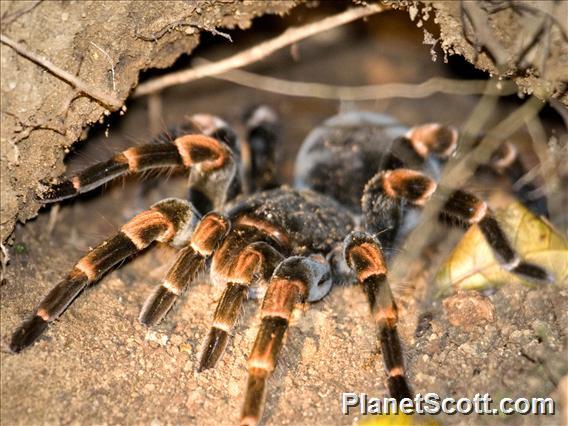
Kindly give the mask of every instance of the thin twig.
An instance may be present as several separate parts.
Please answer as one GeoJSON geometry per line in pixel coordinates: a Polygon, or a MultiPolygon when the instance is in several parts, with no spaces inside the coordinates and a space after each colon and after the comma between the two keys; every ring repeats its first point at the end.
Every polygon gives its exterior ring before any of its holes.
{"type": "Polygon", "coordinates": [[[50,237],[52,234],[56,224],[59,217],[60,210],[61,206],[61,204],[55,204],[50,210],[48,223],[47,228],[47,235],[50,237]]]}
{"type": "Polygon", "coordinates": [[[563,195],[562,186],[562,166],[568,158],[568,155],[560,156],[555,153],[549,148],[547,135],[541,121],[537,115],[525,121],[525,123],[533,143],[533,149],[539,160],[540,171],[539,175],[544,181],[546,189],[548,208],[551,216],[555,221],[560,220],[560,224],[566,223],[566,216],[567,218],[565,203],[567,197],[563,195]]]}
{"type": "MultiPolygon", "coordinates": [[[[440,181],[440,185],[435,197],[428,203],[422,213],[420,222],[407,237],[405,241],[412,241],[411,245],[406,246],[405,256],[397,256],[392,269],[397,275],[393,274],[396,278],[406,276],[407,271],[404,266],[408,259],[417,258],[428,242],[432,227],[428,224],[433,223],[452,190],[463,186],[471,177],[480,164],[487,164],[494,150],[498,148],[500,142],[507,139],[523,125],[526,120],[530,120],[535,117],[544,105],[543,101],[533,96],[519,108],[509,115],[496,126],[489,131],[476,148],[463,157],[453,160],[454,165],[448,164],[440,181]]],[[[546,94],[540,92],[539,96],[546,98],[546,94]]],[[[494,97],[487,97],[488,100],[494,97]]]]}
{"type": "Polygon", "coordinates": [[[156,93],[148,96],[148,114],[149,132],[152,137],[158,135],[162,127],[161,124],[163,123],[162,118],[162,98],[160,93],[156,93]]]}
{"type": "MultiPolygon", "coordinates": [[[[514,55],[515,60],[518,68],[523,69],[531,65],[531,62],[526,60],[526,57],[533,48],[539,44],[543,34],[546,32],[550,31],[550,21],[549,16],[544,16],[538,23],[530,28],[526,28],[525,32],[532,31],[528,36],[529,41],[525,43],[522,43],[522,38],[518,51],[514,55]]],[[[545,60],[548,52],[545,52],[545,60]]]]}
{"type": "Polygon", "coordinates": [[[544,36],[544,40],[542,44],[540,66],[536,69],[539,69],[540,73],[540,77],[545,81],[547,76],[546,70],[547,72],[547,60],[549,55],[551,44],[552,33],[550,24],[551,20],[550,16],[547,16],[546,31],[546,36],[544,36]]]}
{"type": "Polygon", "coordinates": [[[179,20],[169,24],[157,32],[149,36],[146,36],[137,32],[135,33],[136,37],[142,40],[152,42],[156,42],[166,34],[173,30],[183,27],[197,28],[212,33],[210,34],[221,36],[232,42],[232,38],[229,33],[222,32],[214,28],[204,27],[197,24],[188,22],[184,19],[179,20]]]}
{"type": "Polygon", "coordinates": [[[231,42],[232,44],[233,40],[230,34],[225,32],[220,31],[215,28],[205,28],[197,27],[211,33],[212,34],[216,36],[220,36],[226,39],[230,42],[231,42]]]}
{"type": "Polygon", "coordinates": [[[550,98],[549,101],[550,106],[557,112],[562,119],[566,128],[568,129],[568,108],[557,99],[555,98],[550,98]]]}
{"type": "Polygon", "coordinates": [[[97,88],[92,86],[66,71],[58,67],[48,60],[28,50],[22,45],[14,41],[4,34],[0,34],[0,42],[5,44],[13,49],[19,54],[24,57],[46,69],[60,79],[65,81],[86,95],[112,110],[118,109],[122,106],[122,102],[110,95],[103,92],[97,88]]]}
{"type": "MultiPolygon", "coordinates": [[[[533,95],[530,99],[508,116],[492,129],[491,129],[474,150],[454,167],[443,175],[442,182],[455,188],[459,185],[463,185],[467,179],[469,179],[480,164],[487,164],[493,152],[497,149],[501,142],[512,136],[527,120],[532,120],[544,106],[545,102],[533,95]]],[[[547,98],[546,94],[540,93],[539,96],[547,98]]]]}
{"type": "MultiPolygon", "coordinates": [[[[568,41],[568,34],[564,28],[564,23],[557,18],[557,7],[561,7],[561,3],[559,2],[553,6],[555,6],[551,12],[545,9],[540,9],[526,4],[518,3],[512,4],[512,7],[529,12],[534,15],[538,14],[543,15],[541,14],[547,15],[551,18],[553,26],[556,26],[559,30],[562,37],[565,41],[568,41]]],[[[561,13],[559,16],[563,16],[561,13]]]]}
{"type": "MultiPolygon", "coordinates": [[[[498,69],[500,69],[505,66],[508,59],[508,56],[506,50],[492,32],[487,21],[487,16],[480,7],[477,2],[464,1],[462,0],[460,4],[465,15],[469,19],[475,35],[475,39],[476,50],[482,45],[493,59],[498,69]]],[[[465,23],[462,24],[465,29],[465,23]]]]}
{"type": "MultiPolygon", "coordinates": [[[[461,80],[441,78],[432,78],[421,83],[389,83],[372,85],[352,86],[342,86],[308,82],[300,82],[280,79],[261,75],[241,70],[233,70],[212,77],[217,79],[229,81],[244,86],[289,96],[335,100],[360,101],[393,98],[409,98],[414,99],[428,97],[436,93],[444,93],[458,95],[472,95],[485,93],[487,85],[487,80],[461,80]]],[[[509,81],[502,81],[499,87],[492,85],[489,94],[500,95],[510,95],[518,92],[517,85],[509,81]]]]}
{"type": "MultiPolygon", "coordinates": [[[[446,190],[443,194],[443,186],[438,192],[437,196],[431,199],[422,213],[419,224],[413,229],[407,237],[405,241],[412,241],[412,244],[405,244],[405,250],[395,257],[390,270],[392,277],[395,282],[408,280],[408,270],[407,266],[409,261],[420,257],[424,249],[430,240],[433,230],[437,228],[431,224],[436,222],[436,217],[448,195],[446,190]]],[[[486,91],[476,105],[462,129],[459,142],[457,155],[448,162],[445,169],[450,169],[461,161],[465,161],[465,157],[471,152],[474,143],[489,119],[494,113],[499,97],[494,95],[489,95],[490,87],[497,85],[497,80],[494,78],[487,82],[487,87],[486,91]]]]}
{"type": "Polygon", "coordinates": [[[6,269],[8,264],[10,260],[9,252],[8,251],[4,244],[0,243],[0,285],[3,285],[4,283],[6,273],[6,269]]]}
{"type": "Polygon", "coordinates": [[[116,91],[115,74],[114,62],[113,61],[108,53],[95,43],[91,41],[90,43],[102,53],[105,55],[110,65],[111,69],[113,91],[116,91]]]}
{"type": "Polygon", "coordinates": [[[182,20],[178,20],[167,25],[160,30],[154,33],[149,36],[146,36],[136,31],[135,36],[140,39],[144,41],[152,42],[156,42],[166,34],[170,32],[170,31],[179,27],[192,25],[188,23],[183,19],[182,20]]]}
{"type": "Polygon", "coordinates": [[[359,8],[351,9],[336,15],[300,27],[287,29],[283,34],[225,59],[211,64],[185,70],[154,79],[139,85],[133,93],[133,97],[138,97],[159,91],[169,87],[186,83],[205,77],[217,75],[233,69],[239,68],[262,59],[275,51],[318,33],[334,28],[364,17],[381,12],[386,9],[382,5],[374,4],[359,8]]]}
{"type": "Polygon", "coordinates": [[[35,0],[30,4],[26,7],[22,8],[22,9],[6,15],[2,17],[1,22],[2,25],[6,25],[11,23],[13,22],[20,17],[30,12],[42,2],[44,0],[35,0]]]}

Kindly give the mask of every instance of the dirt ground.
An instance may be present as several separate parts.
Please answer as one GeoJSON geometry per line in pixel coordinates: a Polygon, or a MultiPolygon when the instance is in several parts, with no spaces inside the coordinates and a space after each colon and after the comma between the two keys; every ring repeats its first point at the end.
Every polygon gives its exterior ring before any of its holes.
{"type": "MultiPolygon", "coordinates": [[[[196,374],[196,358],[221,291],[205,282],[194,286],[158,328],[149,330],[138,323],[137,316],[147,295],[164,275],[176,252],[164,246],[151,249],[119,268],[81,296],[33,347],[16,356],[6,351],[10,334],[51,286],[55,284],[87,249],[93,246],[144,207],[166,196],[184,196],[186,189],[183,177],[173,177],[152,185],[133,178],[60,206],[44,209],[36,220],[18,228],[5,281],[1,287],[1,396],[0,419],[1,425],[56,424],[235,424],[238,419],[246,375],[246,360],[258,328],[255,302],[248,303],[232,342],[217,369],[196,374]]],[[[568,323],[568,287],[557,286],[536,290],[515,286],[501,288],[488,296],[466,291],[443,301],[430,300],[432,278],[447,244],[437,243],[406,268],[407,275],[395,274],[391,281],[397,284],[401,310],[401,331],[410,381],[416,391],[458,397],[488,392],[495,399],[552,395],[557,403],[557,415],[548,417],[514,416],[447,416],[434,419],[441,424],[567,424],[568,372],[566,331],[568,323]]],[[[341,392],[367,393],[374,396],[385,396],[384,374],[364,296],[356,286],[337,287],[321,302],[308,307],[293,323],[281,360],[271,380],[265,415],[265,424],[354,424],[362,417],[340,415],[341,392]]],[[[430,46],[422,46],[423,32],[405,16],[391,12],[301,43],[297,52],[283,51],[253,69],[259,73],[299,80],[345,84],[421,81],[433,76],[455,75],[456,66],[431,61],[430,46]]],[[[164,93],[162,117],[164,124],[173,124],[187,113],[210,112],[237,123],[243,109],[253,103],[264,102],[276,108],[282,116],[282,174],[289,178],[295,153],[304,136],[316,123],[340,110],[355,107],[390,113],[405,123],[436,121],[461,125],[467,120],[476,103],[475,97],[436,95],[426,99],[377,101],[353,104],[272,95],[212,79],[164,93]]],[[[150,132],[146,100],[129,103],[127,114],[99,127],[67,160],[69,173],[127,146],[147,140],[150,132]]],[[[196,52],[212,58],[226,55],[222,42],[210,43],[206,50],[196,52]]],[[[280,30],[278,18],[266,18],[258,24],[267,32],[280,30]]],[[[235,36],[235,43],[249,44],[255,40],[243,34],[235,36]]],[[[505,101],[499,115],[515,107],[514,101],[505,101]]],[[[528,135],[518,134],[519,144],[527,144],[528,135]]]]}

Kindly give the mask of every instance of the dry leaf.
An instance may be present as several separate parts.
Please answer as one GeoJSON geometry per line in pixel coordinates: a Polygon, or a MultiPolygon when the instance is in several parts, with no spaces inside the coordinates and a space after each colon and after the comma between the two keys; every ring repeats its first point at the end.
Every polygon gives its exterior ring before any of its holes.
{"type": "MultiPolygon", "coordinates": [[[[568,243],[565,238],[543,219],[537,217],[519,202],[515,201],[506,209],[497,210],[495,214],[511,243],[526,261],[542,266],[554,276],[557,285],[568,285],[568,243]]],[[[477,226],[473,226],[464,236],[438,272],[436,279],[438,289],[440,293],[445,294],[455,289],[478,290],[495,287],[505,284],[532,284],[503,269],[496,260],[491,249],[477,226]]]]}
{"type": "Polygon", "coordinates": [[[399,414],[389,414],[370,416],[366,416],[360,421],[361,426],[439,426],[439,423],[435,421],[432,417],[397,413],[399,414]]]}

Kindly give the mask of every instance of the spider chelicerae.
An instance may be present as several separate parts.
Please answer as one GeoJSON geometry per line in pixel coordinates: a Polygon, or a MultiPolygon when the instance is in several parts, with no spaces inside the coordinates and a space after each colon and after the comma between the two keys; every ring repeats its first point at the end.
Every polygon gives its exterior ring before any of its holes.
{"type": "MultiPolygon", "coordinates": [[[[281,186],[277,177],[278,122],[276,113],[268,106],[258,106],[246,113],[247,143],[250,150],[249,173],[244,173],[239,142],[235,132],[219,117],[202,114],[188,117],[185,122],[146,145],[130,148],[65,180],[41,188],[38,195],[44,203],[57,202],[91,190],[115,178],[152,169],[185,169],[189,174],[189,199],[166,198],[131,219],[115,234],[86,254],[63,280],[52,289],[29,318],[14,332],[9,348],[16,353],[33,343],[87,286],[99,280],[111,268],[157,241],[182,249],[166,276],[144,305],[139,320],[150,327],[160,322],[201,270],[208,269],[211,282],[224,288],[199,358],[198,371],[214,367],[227,346],[245,300],[262,298],[261,325],[249,358],[249,374],[241,417],[242,424],[257,424],[261,419],[267,391],[267,382],[276,364],[293,311],[301,302],[319,302],[337,283],[358,282],[367,296],[379,339],[390,395],[399,399],[414,396],[405,375],[402,351],[397,331],[397,308],[388,281],[387,265],[391,252],[416,222],[416,214],[435,194],[442,164],[457,150],[458,130],[434,123],[408,128],[387,115],[360,111],[344,113],[331,118],[311,132],[302,145],[296,162],[295,187],[281,186]]],[[[449,226],[465,228],[477,224],[503,268],[540,285],[553,280],[542,267],[523,261],[507,239],[486,203],[468,191],[454,190],[444,202],[438,219],[449,226]]],[[[514,146],[506,142],[497,149],[488,166],[516,180],[526,172],[514,146]]],[[[518,190],[518,195],[535,213],[546,214],[545,200],[527,196],[535,189],[529,182],[518,190]]]]}

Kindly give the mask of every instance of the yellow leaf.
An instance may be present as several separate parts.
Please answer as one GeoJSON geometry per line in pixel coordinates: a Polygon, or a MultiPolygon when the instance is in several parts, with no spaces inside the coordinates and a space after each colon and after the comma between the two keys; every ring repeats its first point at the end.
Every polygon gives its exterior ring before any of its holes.
{"type": "MultiPolygon", "coordinates": [[[[568,243],[565,238],[543,219],[537,217],[519,202],[515,201],[506,209],[497,210],[495,214],[509,240],[524,260],[541,266],[554,276],[557,285],[568,285],[568,243]]],[[[503,269],[496,260],[491,249],[477,226],[473,226],[464,236],[438,272],[436,279],[439,292],[443,294],[456,289],[478,290],[496,287],[505,284],[532,284],[503,269]]]]}
{"type": "Polygon", "coordinates": [[[388,414],[369,416],[364,417],[360,423],[361,426],[439,426],[439,423],[432,419],[432,417],[414,415],[399,413],[397,414],[388,414]]]}

